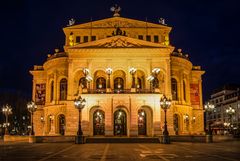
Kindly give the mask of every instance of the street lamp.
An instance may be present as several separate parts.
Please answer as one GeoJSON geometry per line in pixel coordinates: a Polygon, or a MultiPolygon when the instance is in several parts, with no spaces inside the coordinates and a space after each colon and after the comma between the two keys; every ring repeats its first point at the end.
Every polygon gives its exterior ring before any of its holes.
{"type": "Polygon", "coordinates": [[[75,106],[79,111],[79,123],[76,140],[75,140],[77,144],[81,144],[84,143],[83,138],[83,133],[81,127],[81,111],[85,106],[86,100],[84,99],[80,96],[78,98],[74,100],[74,104],[75,106]]]}
{"type": "MultiPolygon", "coordinates": [[[[224,122],[223,126],[224,124],[224,130],[226,127],[228,133],[229,131],[230,123],[226,122],[224,122]]],[[[225,132],[224,133],[225,135],[225,132]]]]}
{"type": "Polygon", "coordinates": [[[9,127],[10,123],[8,123],[8,117],[11,113],[12,115],[12,109],[10,105],[6,104],[7,105],[3,106],[2,111],[5,116],[5,125],[4,123],[5,129],[5,135],[8,135],[9,134],[8,129],[8,125],[9,127]]]}
{"type": "Polygon", "coordinates": [[[134,75],[136,72],[136,68],[132,67],[129,69],[129,71],[132,76],[132,84],[131,88],[135,88],[135,80],[134,75]]]}
{"type": "Polygon", "coordinates": [[[33,101],[32,101],[28,103],[27,104],[27,108],[30,113],[31,113],[31,131],[30,135],[34,135],[33,121],[33,113],[36,111],[37,107],[33,101]]]}
{"type": "MultiPolygon", "coordinates": [[[[208,114],[209,117],[210,112],[212,112],[215,108],[214,104],[212,104],[208,102],[206,102],[208,103],[204,105],[205,110],[208,114]]],[[[208,128],[208,133],[206,134],[211,135],[212,135],[211,125],[211,121],[209,119],[208,128]]]]}
{"type": "Polygon", "coordinates": [[[106,70],[107,76],[108,74],[107,86],[107,90],[110,90],[110,76],[112,73],[112,68],[108,67],[106,70]]]}
{"type": "Polygon", "coordinates": [[[159,74],[160,70],[159,68],[154,68],[152,71],[152,73],[156,76],[159,74]]]}
{"type": "Polygon", "coordinates": [[[227,110],[226,108],[226,112],[228,116],[229,114],[229,122],[231,122],[230,129],[231,134],[232,133],[233,123],[232,119],[232,115],[236,114],[235,113],[235,109],[233,109],[230,105],[227,110]]]}
{"type": "Polygon", "coordinates": [[[163,96],[160,100],[160,106],[164,111],[165,115],[164,124],[163,139],[163,143],[165,144],[169,144],[170,142],[169,131],[168,133],[167,126],[167,122],[166,117],[167,109],[169,109],[171,105],[171,100],[169,99],[164,95],[163,96]]]}

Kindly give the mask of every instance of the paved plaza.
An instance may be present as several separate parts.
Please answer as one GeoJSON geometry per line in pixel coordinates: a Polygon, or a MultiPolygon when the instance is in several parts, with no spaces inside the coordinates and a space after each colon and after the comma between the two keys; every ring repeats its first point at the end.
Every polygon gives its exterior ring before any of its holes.
{"type": "Polygon", "coordinates": [[[0,161],[68,161],[141,161],[163,161],[230,161],[240,161],[240,141],[227,141],[229,142],[213,143],[208,144],[206,143],[180,143],[174,142],[168,145],[155,143],[149,144],[130,144],[126,143],[118,144],[84,144],[62,143],[37,143],[33,144],[25,143],[0,143],[0,161]]]}

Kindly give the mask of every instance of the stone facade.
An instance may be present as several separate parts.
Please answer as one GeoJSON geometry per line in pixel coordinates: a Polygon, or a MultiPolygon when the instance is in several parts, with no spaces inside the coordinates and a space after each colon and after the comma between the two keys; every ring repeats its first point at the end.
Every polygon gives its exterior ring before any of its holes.
{"type": "Polygon", "coordinates": [[[162,134],[164,122],[164,112],[160,107],[160,98],[164,95],[172,99],[172,104],[170,108],[167,112],[167,118],[168,128],[170,135],[198,134],[202,134],[204,130],[204,125],[202,101],[202,81],[201,77],[204,73],[199,66],[193,66],[189,60],[187,55],[182,53],[182,51],[174,52],[174,47],[170,45],[169,35],[171,27],[161,24],[157,24],[119,17],[110,18],[77,25],[70,26],[63,29],[66,37],[64,52],[60,52],[57,49],[54,54],[48,55],[48,59],[44,62],[43,66],[35,66],[30,72],[33,76],[33,93],[32,98],[38,106],[38,110],[34,114],[34,124],[35,134],[39,136],[44,135],[76,135],[78,128],[79,113],[74,104],[74,100],[80,96],[86,100],[86,104],[82,111],[82,129],[84,135],[92,136],[97,135],[112,136],[116,135],[137,136],[143,135],[148,136],[157,136],[162,134]],[[112,68],[112,73],[106,74],[106,68],[112,68]],[[133,66],[137,70],[133,73],[128,72],[133,66]],[[154,73],[154,69],[160,69],[160,71],[154,73]],[[84,72],[88,68],[88,73],[84,72]]]}

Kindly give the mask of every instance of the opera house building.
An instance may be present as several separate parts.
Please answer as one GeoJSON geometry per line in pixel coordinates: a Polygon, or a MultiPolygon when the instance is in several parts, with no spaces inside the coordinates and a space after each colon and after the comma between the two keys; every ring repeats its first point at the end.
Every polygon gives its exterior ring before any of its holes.
{"type": "Polygon", "coordinates": [[[80,122],[83,136],[118,136],[135,137],[144,136],[149,137],[160,136],[163,132],[165,115],[164,111],[160,106],[160,100],[164,95],[171,100],[171,105],[167,111],[166,118],[169,135],[195,135],[204,134],[204,113],[202,101],[202,76],[204,73],[199,66],[194,66],[189,59],[189,55],[171,45],[171,41],[169,37],[172,27],[170,27],[163,22],[155,23],[120,17],[120,15],[115,13],[113,17],[81,24],[72,23],[63,29],[65,36],[65,41],[64,50],[55,49],[55,53],[49,54],[43,65],[35,65],[30,72],[33,77],[33,89],[32,98],[37,106],[37,110],[34,114],[33,120],[35,136],[72,136],[77,134],[80,122]],[[81,114],[76,106],[75,101],[80,98],[85,102],[81,107],[81,114]]]}

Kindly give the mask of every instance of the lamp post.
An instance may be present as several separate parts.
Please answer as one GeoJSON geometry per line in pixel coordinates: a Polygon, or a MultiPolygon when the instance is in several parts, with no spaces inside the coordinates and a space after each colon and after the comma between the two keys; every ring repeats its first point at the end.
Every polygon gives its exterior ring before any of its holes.
{"type": "Polygon", "coordinates": [[[31,114],[31,129],[30,136],[33,135],[34,135],[33,119],[33,113],[36,111],[37,107],[33,101],[32,101],[28,103],[27,104],[27,108],[28,110],[31,114]]]}
{"type": "MultiPolygon", "coordinates": [[[[223,126],[224,124],[224,132],[226,127],[227,131],[228,133],[229,131],[230,123],[226,122],[224,122],[223,126]]],[[[224,133],[225,135],[225,132],[224,133]]]]}
{"type": "MultiPolygon", "coordinates": [[[[215,108],[216,107],[212,104],[208,102],[206,102],[208,103],[204,105],[205,110],[208,114],[209,117],[210,112],[212,112],[215,108]]],[[[212,135],[211,125],[211,121],[209,119],[208,124],[208,133],[206,134],[211,135],[212,135]]]]}
{"type": "Polygon", "coordinates": [[[229,109],[226,109],[226,113],[229,117],[230,129],[231,134],[233,131],[233,124],[232,117],[235,113],[235,109],[232,108],[231,105],[227,108],[229,109]]]}
{"type": "Polygon", "coordinates": [[[164,95],[163,96],[160,100],[160,106],[164,111],[165,114],[164,123],[163,139],[163,144],[169,144],[170,142],[169,131],[168,133],[167,126],[167,122],[166,117],[167,109],[169,109],[171,105],[171,100],[169,99],[164,95]]]}
{"type": "Polygon", "coordinates": [[[108,74],[107,87],[107,92],[110,92],[110,87],[111,89],[110,84],[110,76],[112,73],[112,68],[108,67],[106,70],[107,76],[108,74]]]}
{"type": "MultiPolygon", "coordinates": [[[[211,126],[211,122],[209,119],[208,126],[208,131],[206,137],[206,142],[209,143],[213,142],[212,131],[211,126]]],[[[209,117],[210,112],[212,112],[215,108],[216,107],[212,104],[208,102],[206,102],[208,103],[204,105],[205,110],[208,114],[209,117]]]]}
{"type": "Polygon", "coordinates": [[[8,117],[11,113],[12,115],[12,109],[10,105],[7,104],[3,106],[2,111],[5,116],[5,125],[4,123],[5,129],[5,135],[9,135],[8,129],[8,125],[9,127],[10,123],[8,123],[8,117]]]}
{"type": "Polygon", "coordinates": [[[83,133],[81,127],[81,111],[85,106],[86,100],[84,99],[80,96],[78,98],[74,100],[74,104],[75,106],[79,111],[79,121],[77,134],[75,142],[77,144],[83,144],[84,142],[83,133]]]}
{"type": "Polygon", "coordinates": [[[133,88],[134,90],[135,86],[135,80],[134,75],[136,72],[136,68],[132,67],[129,69],[129,71],[132,76],[132,84],[131,88],[133,88]]]}

